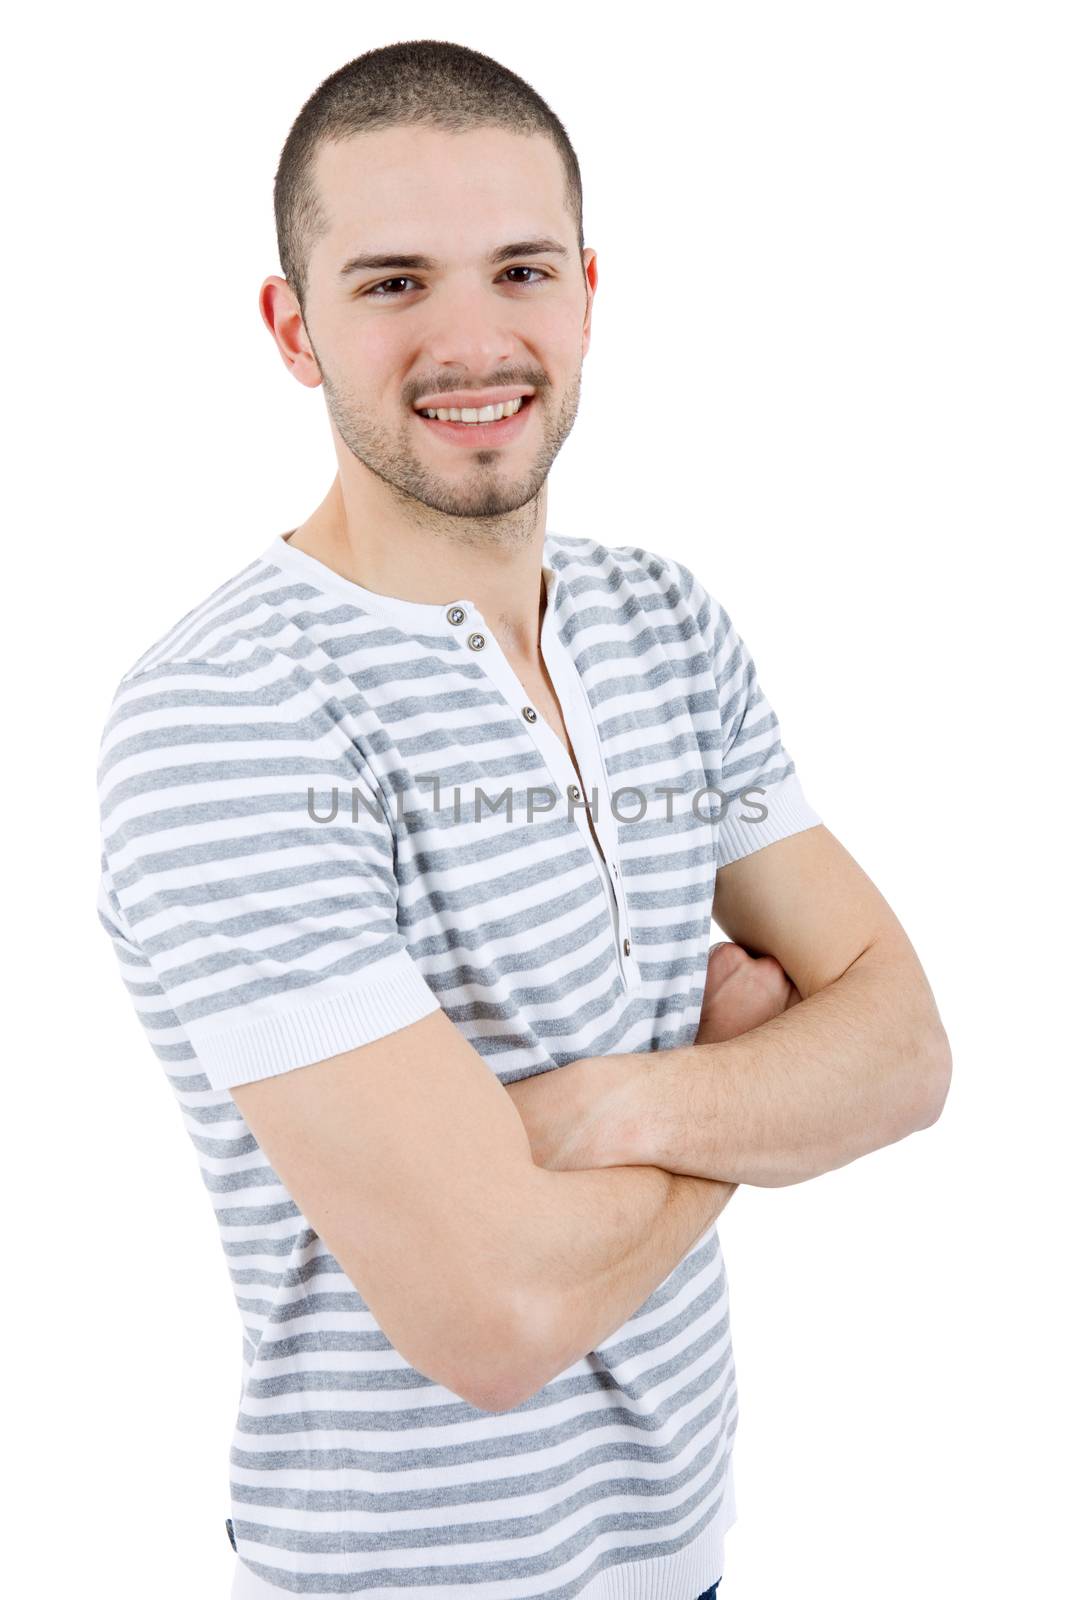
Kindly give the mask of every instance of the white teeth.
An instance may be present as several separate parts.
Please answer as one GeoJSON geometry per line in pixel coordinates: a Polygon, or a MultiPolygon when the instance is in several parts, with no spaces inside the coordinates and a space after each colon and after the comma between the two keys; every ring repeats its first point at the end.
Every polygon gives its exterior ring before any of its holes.
{"type": "Polygon", "coordinates": [[[476,408],[430,408],[418,412],[424,417],[476,424],[499,420],[503,417],[515,414],[522,404],[522,396],[508,402],[476,408]]]}

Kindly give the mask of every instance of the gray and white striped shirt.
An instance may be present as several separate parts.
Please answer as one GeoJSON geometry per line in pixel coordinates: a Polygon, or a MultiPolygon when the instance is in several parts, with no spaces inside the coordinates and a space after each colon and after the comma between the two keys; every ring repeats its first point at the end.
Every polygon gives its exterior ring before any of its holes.
{"type": "Polygon", "coordinates": [[[737,1405],[725,1268],[713,1225],[624,1326],[517,1409],[485,1414],[407,1365],[265,1159],[228,1089],[324,1059],[410,1024],[440,1005],[504,1084],[591,1055],[667,1049],[693,1041],[701,1008],[716,868],[820,820],[807,802],[746,648],[728,616],[684,564],[643,548],[546,533],[543,558],[547,600],[540,643],[578,764],[535,708],[482,615],[465,596],[430,605],[379,595],[348,581],[280,536],[141,656],[120,680],[100,741],[100,912],[132,999],[175,1095],[215,1208],[243,1327],[243,1383],[230,1454],[232,1540],[255,1590],[450,1600],[450,1596],[690,1600],[722,1572],[724,1533],[736,1516],[731,1459],[737,1405]]]}

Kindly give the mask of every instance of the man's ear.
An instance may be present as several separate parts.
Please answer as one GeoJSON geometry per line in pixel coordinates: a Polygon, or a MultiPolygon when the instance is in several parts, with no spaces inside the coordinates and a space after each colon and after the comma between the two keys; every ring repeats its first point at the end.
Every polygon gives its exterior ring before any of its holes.
{"type": "Polygon", "coordinates": [[[592,306],[598,280],[596,253],[592,248],[586,248],[582,255],[583,270],[586,298],[586,306],[582,334],[582,358],[588,353],[591,335],[591,322],[592,306]]]}
{"type": "Polygon", "coordinates": [[[285,278],[273,274],[265,280],[260,289],[258,303],[261,316],[274,340],[285,365],[303,386],[313,388],[322,385],[322,374],[313,351],[296,295],[285,278]]]}

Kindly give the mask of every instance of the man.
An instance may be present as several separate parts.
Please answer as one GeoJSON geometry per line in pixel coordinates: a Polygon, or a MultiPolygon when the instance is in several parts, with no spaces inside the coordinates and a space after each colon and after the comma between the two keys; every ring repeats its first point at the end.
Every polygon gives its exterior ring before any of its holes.
{"type": "Polygon", "coordinates": [[[301,384],[324,388],[339,470],[320,506],[191,610],[122,677],[101,742],[102,922],[183,1112],[215,1205],[244,1328],[242,1397],[230,1456],[235,1593],[634,1597],[713,1594],[735,1505],[731,1458],[737,1411],[725,1275],[715,1221],[738,1184],[788,1185],[838,1166],[936,1121],[951,1071],[944,1031],[914,950],[879,893],[807,803],[742,639],[692,571],[666,554],[546,531],[546,476],[575,419],[598,270],[582,236],[580,175],[563,127],[524,80],[459,45],[417,40],[370,52],[326,79],[293,124],[275,180],[281,276],[264,281],[259,306],[284,363],[301,384]],[[707,954],[712,916],[730,939],[707,954]]]}

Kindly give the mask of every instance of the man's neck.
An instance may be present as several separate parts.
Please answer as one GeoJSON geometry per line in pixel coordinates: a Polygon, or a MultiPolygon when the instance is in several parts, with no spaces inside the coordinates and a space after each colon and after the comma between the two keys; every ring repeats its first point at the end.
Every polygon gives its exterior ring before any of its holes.
{"type": "Polygon", "coordinates": [[[311,516],[288,536],[286,541],[348,580],[375,593],[417,603],[444,605],[462,596],[472,601],[510,660],[539,664],[541,628],[547,599],[542,569],[544,558],[543,495],[522,510],[530,512],[524,523],[513,518],[502,528],[498,522],[480,544],[472,519],[453,519],[462,538],[451,538],[447,529],[412,527],[383,533],[375,527],[353,529],[334,484],[330,494],[311,516]]]}

